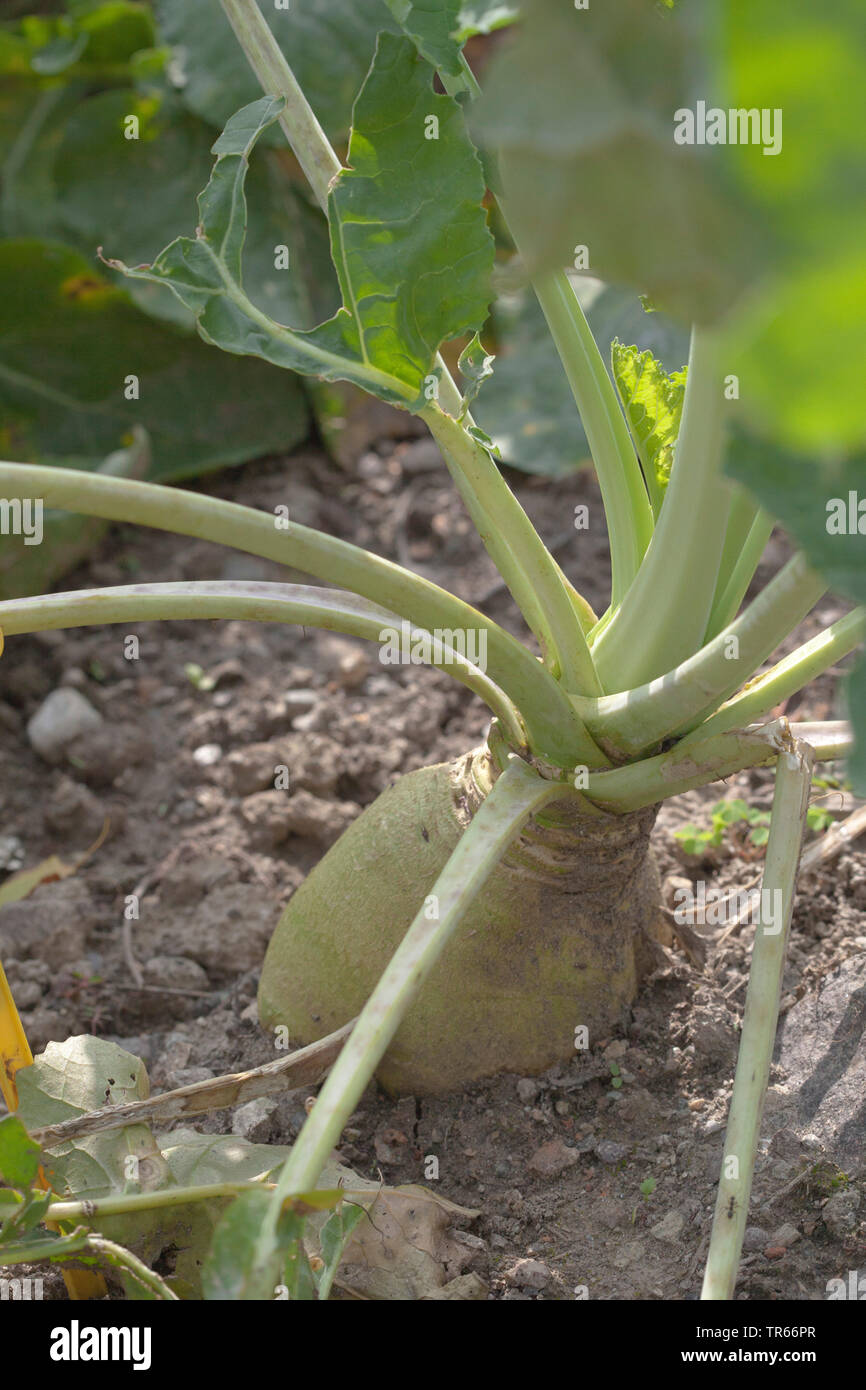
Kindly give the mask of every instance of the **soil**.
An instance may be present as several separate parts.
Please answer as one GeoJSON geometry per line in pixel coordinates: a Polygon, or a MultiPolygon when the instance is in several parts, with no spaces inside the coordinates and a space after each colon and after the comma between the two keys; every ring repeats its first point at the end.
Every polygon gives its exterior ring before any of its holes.
{"type": "MultiPolygon", "coordinates": [[[[94,843],[107,816],[109,837],[71,876],[44,883],[23,902],[0,909],[0,954],[34,1049],[83,1031],[108,1037],[145,1059],[154,1092],[269,1061],[275,1052],[254,1017],[258,970],[282,905],[340,831],[402,772],[463,753],[482,739],[489,715],[472,695],[439,671],[379,665],[373,647],[332,635],[255,624],[175,621],[14,637],[7,643],[0,694],[0,782],[3,788],[2,848],[8,870],[57,854],[69,863],[94,843]],[[59,686],[74,687],[102,716],[102,723],[72,742],[61,765],[49,765],[31,748],[25,726],[46,696],[59,686]],[[291,767],[293,811],[272,782],[277,763],[291,767]],[[141,919],[125,924],[124,905],[135,892],[141,919]],[[128,658],[130,634],[139,637],[138,660],[128,658]]],[[[698,1296],[712,1215],[753,930],[745,925],[714,949],[720,927],[699,928],[710,950],[702,969],[674,942],[663,948],[623,1036],[593,1039],[588,1050],[538,1078],[503,1076],[442,1099],[390,1098],[371,1085],[345,1134],[339,1155],[360,1174],[395,1184],[428,1180],[438,1158],[437,1193],[479,1212],[468,1238],[468,1263],[498,1299],[693,1299],[698,1296]]],[[[818,994],[835,981],[845,1003],[860,1000],[866,935],[866,844],[852,844],[828,867],[801,882],[784,985],[782,1034],[796,1018],[797,1076],[776,1063],[771,1078],[737,1298],[824,1300],[828,1281],[865,1265],[861,1114],[815,1120],[844,1067],[862,1066],[862,1019],[840,1063],[822,1080],[809,1061],[818,994]]],[[[208,480],[207,490],[269,510],[285,502],[291,516],[411,565],[522,634],[521,622],[427,442],[382,440],[348,474],[312,448],[208,480]]],[[[61,588],[171,579],[296,577],[270,563],[198,542],[119,525],[61,588]]],[[[773,796],[771,775],[757,771],[669,801],[659,815],[653,839],[669,902],[678,877],[727,889],[744,887],[761,871],[761,852],[735,829],[701,861],[685,856],[673,833],[725,796],[765,809],[773,796]]],[[[608,580],[603,512],[591,473],[556,483],[512,475],[512,485],[579,589],[602,611],[608,580]],[[577,503],[589,504],[590,530],[574,531],[570,519],[577,503]]],[[[305,1117],[303,1090],[267,1108],[251,1138],[290,1143],[305,1117]]],[[[836,671],[778,710],[805,720],[840,717],[836,671]]],[[[801,641],[840,615],[844,605],[828,597],[801,627],[801,641]]],[[[777,534],[756,582],[762,583],[787,554],[786,539],[777,534]]],[[[200,1130],[231,1133],[233,1112],[223,1110],[195,1123],[200,1130]]],[[[47,1297],[65,1297],[59,1274],[42,1270],[47,1297]]],[[[850,793],[821,802],[833,812],[852,808],[850,793]]]]}

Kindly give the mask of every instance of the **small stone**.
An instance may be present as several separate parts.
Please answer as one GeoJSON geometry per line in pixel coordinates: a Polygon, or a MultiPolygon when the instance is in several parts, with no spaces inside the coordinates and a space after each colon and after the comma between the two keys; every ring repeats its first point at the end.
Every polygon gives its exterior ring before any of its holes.
{"type": "Polygon", "coordinates": [[[46,827],[58,835],[71,836],[91,841],[97,837],[104,823],[105,813],[103,805],[89,788],[64,776],[48,797],[44,807],[43,816],[46,827]]]}
{"type": "Polygon", "coordinates": [[[605,1061],[611,1061],[616,1060],[624,1056],[628,1050],[628,1045],[626,1041],[622,1039],[615,1039],[605,1048],[602,1055],[605,1061]]]}
{"type": "Polygon", "coordinates": [[[517,1094],[522,1103],[527,1104],[531,1104],[536,1098],[540,1091],[540,1087],[537,1081],[532,1078],[520,1078],[517,1082],[517,1094]]]}
{"type": "Polygon", "coordinates": [[[770,1236],[770,1244],[773,1246],[781,1246],[788,1248],[800,1239],[800,1231],[791,1223],[784,1223],[770,1236]]]}
{"type": "Polygon", "coordinates": [[[564,1100],[557,1100],[554,1107],[555,1111],[558,1116],[564,1117],[571,1114],[571,1107],[568,1101],[564,1100]]]}
{"type": "Polygon", "coordinates": [[[208,976],[202,968],[194,961],[185,957],[164,955],[153,957],[146,962],[143,969],[146,984],[171,989],[189,989],[195,991],[209,992],[210,986],[208,976]]]}
{"type": "Polygon", "coordinates": [[[611,1140],[602,1140],[595,1146],[595,1153],[599,1160],[606,1164],[615,1164],[626,1158],[629,1151],[628,1146],[611,1140]]]}
{"type": "Polygon", "coordinates": [[[254,998],[243,1010],[240,1016],[241,1020],[255,1024],[259,1023],[258,1008],[258,1002],[254,998]]]}
{"type": "Polygon", "coordinates": [[[322,701],[318,701],[315,705],[305,713],[299,715],[293,719],[292,724],[293,729],[300,732],[320,731],[326,728],[330,720],[327,705],[322,701]]]}
{"type": "Polygon", "coordinates": [[[286,794],[281,791],[262,791],[246,797],[241,804],[241,817],[249,829],[251,842],[254,848],[270,851],[285,841],[289,833],[286,817],[288,802],[286,794]]]}
{"type": "Polygon", "coordinates": [[[346,653],[340,658],[337,670],[334,676],[335,682],[344,689],[351,690],[357,689],[371,672],[371,664],[367,653],[360,648],[346,653]]]}
{"type": "Polygon", "coordinates": [[[546,1264],[534,1259],[524,1258],[517,1261],[504,1275],[505,1282],[512,1288],[522,1288],[540,1291],[546,1288],[552,1280],[552,1273],[546,1264]]]}
{"type": "Polygon", "coordinates": [[[102,717],[77,689],[66,687],[60,687],[49,694],[27,724],[27,734],[32,747],[47,763],[56,764],[61,761],[68,745],[81,735],[102,725],[102,717]]]}
{"type": "Polygon", "coordinates": [[[403,1132],[391,1127],[385,1127],[376,1132],[374,1136],[374,1150],[379,1163],[396,1164],[401,1163],[405,1155],[408,1142],[407,1136],[403,1132]]]}
{"type": "Polygon", "coordinates": [[[613,1263],[619,1268],[625,1268],[632,1264],[643,1261],[646,1254],[646,1248],[644,1243],[640,1241],[635,1241],[627,1244],[614,1256],[613,1263]]]}
{"type": "Polygon", "coordinates": [[[19,984],[16,984],[12,990],[14,1001],[20,1011],[28,1010],[39,1004],[42,998],[43,991],[39,984],[34,981],[23,981],[19,984]]]}
{"type": "Polygon", "coordinates": [[[782,1128],[775,1132],[770,1142],[769,1151],[772,1155],[781,1159],[792,1160],[799,1158],[801,1149],[801,1141],[795,1132],[788,1128],[782,1128]]]}
{"type": "Polygon", "coordinates": [[[567,1147],[561,1139],[555,1138],[540,1147],[531,1157],[528,1164],[529,1169],[545,1177],[555,1177],[578,1162],[579,1156],[575,1149],[567,1147]]]}
{"type": "Polygon", "coordinates": [[[768,1259],[781,1259],[787,1252],[787,1248],[783,1245],[768,1245],[763,1252],[764,1256],[768,1259]]]}
{"type": "Polygon", "coordinates": [[[272,1136],[274,1114],[277,1109],[277,1101],[268,1097],[259,1097],[238,1107],[234,1114],[232,1122],[232,1133],[256,1143],[267,1143],[272,1136]]]}
{"type": "Polygon", "coordinates": [[[0,870],[12,873],[22,867],[26,853],[24,845],[17,835],[1,835],[0,840],[0,870]]]}
{"type": "Polygon", "coordinates": [[[853,1187],[834,1193],[824,1205],[821,1215],[824,1224],[831,1234],[839,1240],[843,1240],[852,1234],[857,1224],[857,1214],[860,1204],[860,1193],[853,1187]]]}
{"type": "Polygon", "coordinates": [[[681,1231],[685,1223],[685,1218],[681,1212],[671,1209],[662,1220],[650,1229],[650,1234],[658,1240],[673,1244],[679,1241],[681,1231]]]}
{"type": "Polygon", "coordinates": [[[315,705],[319,698],[317,692],[311,689],[295,689],[285,692],[284,697],[289,712],[299,714],[315,705]]]}
{"type": "Polygon", "coordinates": [[[758,1226],[748,1226],[744,1232],[743,1245],[744,1252],[754,1252],[762,1250],[766,1247],[769,1242],[769,1234],[765,1229],[758,1226]]]}
{"type": "Polygon", "coordinates": [[[198,766],[205,767],[209,767],[214,765],[221,760],[223,754],[223,750],[219,744],[213,743],[206,743],[194,749],[192,755],[193,759],[198,766]]]}

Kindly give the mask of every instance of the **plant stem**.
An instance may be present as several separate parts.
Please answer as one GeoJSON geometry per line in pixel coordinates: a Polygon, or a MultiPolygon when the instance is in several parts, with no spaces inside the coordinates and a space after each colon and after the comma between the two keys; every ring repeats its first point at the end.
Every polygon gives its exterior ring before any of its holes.
{"type": "MultiPolygon", "coordinates": [[[[552,663],[570,667],[571,641],[560,650],[551,646],[551,627],[557,627],[556,615],[549,625],[543,605],[525,582],[522,565],[527,558],[533,569],[553,567],[549,583],[560,572],[497,468],[492,464],[480,493],[463,473],[459,462],[452,453],[446,460],[462,498],[528,624],[547,650],[552,663]],[[521,541],[516,554],[511,551],[507,538],[513,534],[521,541]],[[509,528],[502,532],[498,523],[504,517],[509,520],[509,528]]],[[[254,0],[220,0],[242,48],[266,95],[283,96],[287,104],[279,122],[323,209],[327,214],[330,184],[343,168],[307,101],[271,31],[254,0]]],[[[443,410],[456,420],[461,413],[462,396],[440,353],[435,363],[440,382],[439,397],[443,410]]],[[[592,663],[585,659],[583,668],[589,673],[592,663]]],[[[578,623],[571,623],[572,640],[578,623]]],[[[585,689],[596,692],[592,681],[585,689]]],[[[465,415],[466,424],[471,424],[471,416],[465,415]]],[[[563,587],[561,575],[556,588],[563,587]]],[[[467,67],[467,86],[471,72],[467,67]]]]}
{"type": "Polygon", "coordinates": [[[709,642],[735,618],[759,564],[775,524],[764,510],[759,510],[726,584],[717,593],[707,626],[705,641],[709,642]]]}
{"type": "Polygon", "coordinates": [[[738,1059],[728,1119],[715,1215],[701,1298],[706,1301],[732,1299],[748,1212],[760,1124],[776,1032],[788,933],[790,927],[814,761],[809,747],[798,742],[793,751],[782,752],[777,763],[775,795],[761,892],[761,920],[756,928],[738,1059]]]}
{"type": "Polygon", "coordinates": [[[523,614],[537,608],[543,627],[536,635],[545,643],[562,685],[570,691],[598,694],[601,690],[584,633],[560,571],[514,494],[508,488],[487,449],[470,435],[466,429],[433,404],[420,413],[438,443],[459,487],[461,478],[467,479],[473,501],[466,498],[473,521],[523,614]]]}
{"type": "MultiPolygon", "coordinates": [[[[400,617],[351,593],[305,586],[242,581],[189,581],[176,583],[130,585],[98,590],[85,590],[0,602],[0,629],[7,635],[61,628],[167,619],[199,619],[230,618],[266,622],[295,623],[341,632],[381,644],[385,630],[402,635],[400,617]]],[[[481,697],[499,718],[518,747],[525,746],[525,731],[516,707],[490,679],[446,639],[455,633],[437,639],[407,623],[406,641],[411,644],[429,638],[430,664],[443,668],[481,697]]]]}
{"type": "MultiPolygon", "coordinates": [[[[795,722],[789,725],[793,737],[806,743],[812,750],[817,761],[835,761],[848,757],[853,750],[855,745],[853,730],[850,724],[844,721],[795,722]]],[[[841,830],[841,825],[837,825],[837,829],[841,830]]]]}
{"type": "Polygon", "coordinates": [[[152,1270],[131,1251],[124,1247],[101,1236],[91,1235],[88,1239],[88,1245],[91,1250],[112,1265],[125,1270],[145,1287],[157,1295],[159,1299],[166,1301],[180,1301],[178,1295],[174,1293],[161,1276],[152,1270]]]}
{"type": "Polygon", "coordinates": [[[50,1243],[44,1239],[35,1239],[28,1243],[22,1242],[0,1247],[0,1267],[13,1266],[17,1264],[34,1263],[60,1255],[70,1255],[86,1251],[89,1237],[86,1231],[76,1231],[67,1236],[63,1236],[50,1243]]]}
{"type": "Polygon", "coordinates": [[[611,380],[573,286],[564,270],[535,280],[533,286],[566,373],[580,415],[598,477],[609,534],[612,571],[612,604],[618,608],[637,574],[653,533],[653,515],[640,466],[611,380]]]}
{"type": "Polygon", "coordinates": [[[60,1200],[51,1204],[49,1210],[51,1220],[57,1222],[87,1221],[92,1222],[115,1216],[190,1204],[194,1202],[233,1198],[243,1191],[272,1186],[258,1181],[246,1181],[171,1187],[148,1192],[121,1194],[99,1198],[89,1201],[60,1200]]]}
{"type": "Polygon", "coordinates": [[[726,527],[716,591],[716,597],[728,582],[760,509],[753,497],[741,485],[730,483],[731,493],[726,527]]]}
{"type": "Polygon", "coordinates": [[[792,742],[787,719],[781,719],[767,724],[727,732],[695,743],[682,750],[679,743],[667,752],[638,762],[589,775],[585,796],[601,809],[616,813],[639,809],[683,792],[709,784],[746,768],[760,766],[774,760],[779,752],[790,748],[792,742]]]}
{"type": "Polygon", "coordinates": [[[731,626],[673,670],[637,688],[592,702],[577,700],[574,704],[595,739],[630,755],[655,747],[666,737],[684,734],[696,726],[703,737],[700,721],[739,688],[807,614],[826,590],[826,583],[810,569],[802,552],[798,552],[731,626]]]}
{"type": "Polygon", "coordinates": [[[396,564],[313,529],[291,522],[288,530],[277,529],[277,519],[268,513],[186,490],[73,470],[23,464],[0,463],[0,488],[5,497],[37,497],[50,506],[197,537],[286,564],[328,582],[340,584],[430,631],[437,628],[487,632],[488,675],[521,710],[533,750],[568,768],[580,762],[597,766],[600,756],[560,686],[524,646],[490,619],[444,590],[396,564]]]}
{"type": "Polygon", "coordinates": [[[684,738],[678,746],[685,747],[695,740],[716,734],[760,718],[838,662],[859,646],[866,634],[866,609],[860,606],[802,645],[748,685],[743,690],[684,738]]]}
{"type": "Polygon", "coordinates": [[[518,758],[512,758],[455,848],[432,889],[433,900],[438,902],[438,915],[431,921],[426,906],[420,909],[360,1015],[311,1112],[280,1175],[272,1205],[273,1226],[286,1197],[313,1188],[330,1153],[405,1014],[474,899],[529,816],[547,802],[569,794],[567,784],[544,781],[518,758]]]}
{"type": "Polygon", "coordinates": [[[281,96],[286,100],[286,106],[279,123],[322,209],[327,211],[329,185],[342,166],[304,95],[275,38],[254,0],[221,0],[222,7],[247,58],[266,95],[281,96]]]}
{"type": "Polygon", "coordinates": [[[680,428],[671,475],[658,522],[637,576],[619,608],[592,648],[604,689],[622,689],[651,681],[692,654],[703,639],[715,594],[730,494],[720,475],[724,427],[724,399],[714,340],[708,329],[693,328],[686,387],[680,428]]]}

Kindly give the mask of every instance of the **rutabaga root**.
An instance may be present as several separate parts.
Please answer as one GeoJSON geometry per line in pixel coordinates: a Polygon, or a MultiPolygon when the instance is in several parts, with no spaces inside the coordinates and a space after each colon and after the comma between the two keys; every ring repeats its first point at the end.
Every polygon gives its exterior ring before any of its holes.
{"type": "MultiPolygon", "coordinates": [[[[465,918],[403,1022],[378,1071],[379,1080],[393,1093],[426,1094],[449,1091],[498,1072],[537,1073],[574,1055],[586,1028],[590,1044],[622,1023],[652,957],[647,945],[658,913],[658,876],[648,848],[655,808],[619,816],[578,814],[573,803],[558,801],[529,823],[465,918]]],[[[412,772],[382,794],[342,836],[291,898],[268,948],[259,991],[259,1015],[265,1028],[286,1024],[293,1044],[307,1043],[326,1035],[359,1013],[423,900],[432,916],[438,907],[430,892],[446,860],[492,784],[495,766],[485,748],[457,760],[412,772]]]]}

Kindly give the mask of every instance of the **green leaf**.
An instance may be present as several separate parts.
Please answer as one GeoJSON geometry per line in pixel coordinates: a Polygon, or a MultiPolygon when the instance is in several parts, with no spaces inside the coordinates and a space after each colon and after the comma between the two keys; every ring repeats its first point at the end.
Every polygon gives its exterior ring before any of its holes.
{"type": "Polygon", "coordinates": [[[669,479],[680,425],[687,373],[684,369],[669,376],[649,350],[640,351],[636,346],[627,346],[615,340],[612,345],[612,362],[614,378],[647,483],[655,515],[659,514],[669,479]]]}
{"type": "Polygon", "coordinates": [[[481,343],[479,335],[476,333],[464,349],[458,360],[459,371],[468,383],[463,396],[463,404],[460,418],[464,415],[476,397],[483,382],[492,376],[494,357],[486,352],[481,343]]]}
{"type": "Polygon", "coordinates": [[[283,1261],[283,1237],[286,1242],[300,1239],[296,1221],[291,1222],[291,1231],[278,1230],[271,1235],[266,1224],[272,1205],[271,1192],[264,1190],[243,1192],[233,1200],[217,1224],[211,1248],[202,1268],[202,1287],[205,1300],[273,1300],[279,1283],[283,1261]]]}
{"type": "Polygon", "coordinates": [[[30,1138],[25,1126],[17,1116],[11,1115],[0,1121],[0,1174],[5,1182],[21,1191],[25,1191],[32,1186],[37,1177],[41,1158],[40,1146],[30,1138]]]}
{"type": "MultiPolygon", "coordinates": [[[[150,262],[184,223],[192,230],[196,194],[207,183],[212,165],[210,132],[170,94],[145,95],[125,87],[76,101],[65,123],[58,112],[46,124],[54,133],[50,150],[51,174],[33,208],[44,220],[46,203],[52,206],[52,223],[88,257],[99,245],[121,251],[129,263],[150,262]],[[139,139],[125,139],[126,117],[138,117],[139,139]]],[[[327,223],[317,208],[313,209],[274,151],[265,151],[248,172],[246,189],[252,211],[244,249],[244,281],[253,300],[278,322],[315,323],[309,307],[310,286],[328,314],[339,304],[339,295],[328,253],[327,223]],[[284,253],[277,251],[285,245],[290,265],[283,269],[284,253]]],[[[131,279],[129,291],[146,312],[195,328],[193,316],[166,287],[131,279]]]]}
{"type": "Polygon", "coordinates": [[[53,39],[34,53],[31,62],[32,70],[42,76],[53,76],[61,73],[73,65],[86,49],[88,42],[87,35],[82,33],[75,34],[69,33],[53,39]]]}
{"type": "Polygon", "coordinates": [[[291,1213],[283,1215],[282,1224],[283,1247],[284,1251],[282,1280],[290,1301],[313,1301],[318,1293],[315,1277],[303,1243],[303,1235],[306,1224],[306,1220],[291,1213]]]}
{"type": "Polygon", "coordinates": [[[477,34],[487,34],[514,23],[519,17],[518,6],[510,4],[496,3],[491,0],[463,0],[459,8],[457,34],[459,38],[464,39],[477,34]]]}
{"type": "Polygon", "coordinates": [[[319,1299],[324,1300],[328,1298],[342,1257],[356,1226],[365,1215],[365,1208],[359,1204],[343,1203],[320,1228],[318,1235],[324,1267],[316,1271],[315,1276],[319,1299]]]}
{"type": "Polygon", "coordinates": [[[461,46],[456,37],[461,0],[420,0],[387,0],[388,7],[409,38],[413,41],[422,57],[442,74],[450,76],[460,76],[462,72],[460,60],[461,46]]]}
{"type": "MultiPolygon", "coordinates": [[[[318,119],[332,141],[340,141],[349,131],[353,102],[371,63],[379,31],[396,28],[383,0],[317,0],[313,5],[295,0],[287,10],[277,10],[271,2],[260,7],[318,119]]],[[[261,90],[219,4],[202,4],[200,0],[159,0],[156,9],[159,40],[174,47],[185,77],[180,95],[190,110],[216,128],[223,128],[234,111],[258,97],[261,90]]],[[[271,143],[283,144],[283,137],[275,133],[271,143]]]]}
{"type": "Polygon", "coordinates": [[[289,448],[306,436],[307,416],[299,384],[262,363],[227,359],[171,326],[153,322],[77,253],[59,244],[29,240],[0,242],[0,448],[4,457],[24,461],[76,460],[76,467],[94,466],[131,438],[135,425],[144,426],[151,439],[154,478],[184,478],[218,465],[244,461],[256,455],[289,448]],[[137,376],[140,399],[125,399],[125,380],[137,376]]]}
{"type": "MultiPolygon", "coordinates": [[[[564,370],[534,294],[529,289],[499,296],[484,337],[491,336],[496,348],[496,367],[473,409],[477,419],[494,440],[505,462],[524,471],[555,477],[570,473],[589,461],[589,449],[564,370]]],[[[688,356],[688,334],[662,313],[647,314],[633,292],[577,281],[582,304],[603,358],[609,360],[611,343],[616,337],[650,351],[668,371],[677,370],[688,356]]]]}
{"type": "Polygon", "coordinates": [[[490,63],[483,94],[469,117],[480,142],[498,158],[508,217],[532,270],[572,263],[575,245],[588,248],[590,272],[608,282],[634,286],[681,320],[710,319],[726,311],[751,274],[755,253],[755,232],[741,204],[726,189],[727,164],[713,157],[717,151],[674,143],[674,112],[689,105],[694,91],[706,93],[705,50],[691,6],[663,13],[653,0],[621,0],[615,5],[597,4],[579,10],[558,0],[527,0],[518,37],[490,63]]]}
{"type": "Polygon", "coordinates": [[[328,199],[332,251],[344,304],[332,318],[309,332],[274,324],[249,300],[242,287],[242,255],[246,224],[244,185],[250,152],[262,132],[277,119],[283,104],[267,96],[236,113],[213,148],[218,157],[210,182],[200,197],[198,237],[177,239],[148,267],[132,268],[112,262],[128,275],[168,285],[195,314],[202,337],[231,353],[261,355],[270,362],[328,380],[347,379],[395,405],[424,408],[423,387],[441,343],[481,327],[486,317],[493,248],[481,202],[484,191],[480,163],[466,136],[458,103],[431,90],[431,70],[417,59],[410,42],[382,34],[370,73],[355,107],[348,166],[334,182],[328,199]]]}
{"type": "Polygon", "coordinates": [[[389,9],[422,56],[444,76],[459,77],[463,75],[461,56],[463,46],[467,39],[475,34],[486,33],[513,22],[517,15],[515,7],[489,3],[465,3],[461,0],[386,0],[389,9]]]}
{"type": "MultiPolygon", "coordinates": [[[[147,1098],[150,1087],[145,1066],[138,1058],[106,1040],[86,1035],[69,1038],[63,1044],[49,1043],[44,1052],[16,1074],[19,1096],[19,1114],[31,1129],[87,1114],[104,1106],[147,1098]]],[[[112,1192],[150,1190],[171,1181],[169,1170],[146,1124],[133,1124],[119,1130],[106,1131],[54,1145],[46,1151],[45,1170],[55,1192],[94,1197],[112,1192]]]]}
{"type": "MultiPolygon", "coordinates": [[[[801,546],[813,567],[822,574],[837,593],[858,603],[866,603],[866,454],[810,457],[754,441],[748,451],[727,459],[727,471],[750,490],[771,516],[776,517],[801,546]]],[[[847,682],[847,697],[857,742],[850,764],[851,781],[862,795],[866,790],[866,664],[862,660],[847,682]]]]}
{"type": "Polygon", "coordinates": [[[767,436],[793,449],[849,452],[866,444],[866,417],[862,409],[862,327],[866,310],[866,89],[861,77],[866,61],[866,12],[858,0],[840,0],[830,8],[804,0],[732,0],[723,8],[719,44],[723,55],[722,78],[730,105],[780,113],[781,153],[765,158],[759,145],[744,145],[728,163],[732,188],[763,230],[765,276],[741,312],[729,322],[724,349],[726,370],[739,376],[744,412],[767,436]]]}

